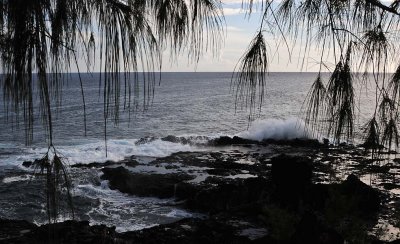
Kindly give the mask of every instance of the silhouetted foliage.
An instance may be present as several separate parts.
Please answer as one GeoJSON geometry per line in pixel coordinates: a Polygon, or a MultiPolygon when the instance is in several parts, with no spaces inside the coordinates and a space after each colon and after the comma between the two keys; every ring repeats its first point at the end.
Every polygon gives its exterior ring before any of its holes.
{"type": "Polygon", "coordinates": [[[376,0],[368,0],[364,1],[356,0],[345,1],[327,0],[307,0],[303,1],[287,0],[278,2],[267,0],[258,1],[250,0],[243,0],[243,6],[250,14],[256,9],[262,11],[263,17],[255,38],[251,43],[247,53],[242,59],[239,70],[240,74],[235,79],[239,91],[245,91],[248,97],[247,102],[252,114],[256,102],[260,107],[263,100],[264,90],[268,88],[268,78],[261,77],[257,72],[261,70],[266,71],[271,54],[267,53],[262,56],[251,51],[264,41],[259,39],[261,33],[269,33],[282,39],[277,44],[286,43],[289,55],[292,49],[288,46],[299,44],[303,47],[301,64],[302,68],[311,48],[320,50],[320,71],[307,97],[304,108],[305,121],[313,135],[321,135],[333,138],[336,145],[342,142],[352,142],[354,137],[356,114],[356,99],[354,87],[365,87],[372,84],[375,95],[375,112],[371,115],[372,119],[365,131],[366,144],[375,148],[375,144],[384,145],[390,151],[393,145],[398,145],[398,136],[397,129],[399,106],[400,78],[400,66],[393,75],[388,74],[394,68],[392,64],[400,62],[397,55],[400,17],[398,0],[384,3],[376,0]],[[335,60],[336,64],[326,84],[323,82],[321,73],[327,71],[328,65],[323,60],[335,60]],[[359,84],[354,76],[360,77],[361,73],[363,78],[359,84]],[[259,99],[254,98],[255,94],[259,94],[259,99]],[[376,130],[379,126],[383,130],[376,130]]]}
{"type": "MultiPolygon", "coordinates": [[[[172,58],[184,51],[190,60],[198,60],[204,51],[209,50],[216,52],[221,42],[223,27],[223,19],[221,3],[217,0],[37,0],[33,1],[19,0],[11,1],[0,1],[0,60],[4,74],[1,79],[3,90],[6,110],[10,112],[7,116],[14,116],[18,124],[22,117],[25,127],[27,145],[32,141],[34,117],[34,95],[36,91],[39,95],[39,112],[47,130],[49,151],[40,161],[39,167],[42,174],[46,175],[46,185],[47,205],[49,221],[56,221],[58,214],[58,197],[63,188],[67,190],[68,202],[72,201],[69,191],[69,181],[65,164],[53,145],[52,109],[61,105],[62,88],[74,67],[80,73],[79,60],[85,60],[87,70],[92,71],[96,60],[100,68],[99,91],[103,91],[104,117],[104,135],[107,142],[107,123],[109,119],[117,125],[121,110],[131,111],[136,108],[141,100],[145,109],[152,100],[155,81],[155,73],[161,66],[161,50],[169,48],[172,58]],[[140,79],[139,71],[144,72],[140,79]],[[119,99],[123,93],[124,100],[119,99]],[[54,153],[50,158],[49,152],[54,153]]],[[[82,81],[79,73],[84,114],[86,112],[85,97],[82,81]]],[[[83,118],[86,134],[86,113],[83,118]]]]}
{"type": "MultiPolygon", "coordinates": [[[[105,126],[109,117],[114,123],[118,123],[121,102],[120,95],[124,94],[124,110],[134,110],[142,95],[143,107],[148,106],[153,94],[155,77],[153,72],[158,70],[161,64],[161,51],[168,46],[172,57],[184,51],[189,52],[189,59],[198,60],[205,49],[215,51],[220,45],[223,20],[221,2],[214,0],[195,0],[191,1],[177,0],[45,0],[33,1],[15,0],[0,2],[0,41],[1,62],[4,74],[2,81],[6,106],[14,113],[18,122],[22,114],[27,134],[27,143],[31,142],[34,116],[33,93],[36,88],[40,96],[40,114],[47,125],[49,146],[52,144],[52,106],[61,104],[61,89],[72,68],[80,70],[78,59],[84,59],[88,70],[93,69],[94,60],[98,58],[101,74],[99,83],[103,90],[105,126]],[[143,71],[144,78],[139,80],[138,71],[143,71]],[[139,81],[144,83],[139,87],[139,81]],[[126,91],[121,91],[122,86],[126,91]]],[[[82,96],[84,104],[84,90],[82,96]]]]}

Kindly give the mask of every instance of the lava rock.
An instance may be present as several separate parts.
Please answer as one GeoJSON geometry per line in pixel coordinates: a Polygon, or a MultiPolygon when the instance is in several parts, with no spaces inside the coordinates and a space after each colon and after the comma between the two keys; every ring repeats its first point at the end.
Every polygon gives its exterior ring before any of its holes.
{"type": "Polygon", "coordinates": [[[93,243],[102,243],[106,244],[111,243],[115,243],[115,235],[116,237],[115,227],[110,228],[103,225],[95,226],[90,226],[88,221],[67,221],[59,223],[40,226],[39,227],[26,221],[10,220],[0,220],[0,243],[27,243],[31,244],[54,243],[82,243],[86,244],[93,243]]]}
{"type": "Polygon", "coordinates": [[[303,188],[311,183],[312,173],[312,161],[307,158],[303,157],[298,157],[290,156],[283,154],[278,156],[271,159],[272,169],[272,180],[274,184],[278,187],[283,188],[292,188],[294,187],[299,188],[303,188]]]}
{"type": "Polygon", "coordinates": [[[253,228],[259,230],[263,229],[243,220],[239,220],[231,216],[215,216],[207,219],[184,219],[174,223],[165,225],[162,225],[139,231],[135,231],[123,233],[117,236],[121,240],[126,240],[130,243],[155,244],[173,243],[174,244],[185,244],[189,243],[198,244],[208,243],[213,244],[227,243],[232,244],[261,243],[271,243],[267,235],[267,231],[263,234],[259,236],[250,236],[246,235],[246,230],[253,228]]]}
{"type": "Polygon", "coordinates": [[[259,142],[257,141],[246,139],[240,137],[234,136],[233,138],[231,137],[226,136],[222,136],[220,137],[215,139],[211,141],[210,142],[211,145],[218,146],[238,145],[249,144],[259,144],[259,142]]]}
{"type": "Polygon", "coordinates": [[[296,207],[299,201],[303,196],[307,188],[311,186],[312,170],[312,161],[307,158],[301,157],[297,157],[289,156],[282,154],[282,155],[275,157],[271,159],[272,169],[272,181],[275,187],[274,197],[277,201],[291,206],[296,207]]]}
{"type": "Polygon", "coordinates": [[[308,188],[303,201],[312,209],[326,214],[328,213],[335,219],[339,220],[348,217],[355,217],[367,220],[373,220],[380,207],[381,200],[382,196],[378,191],[367,185],[358,179],[355,175],[351,174],[347,178],[346,180],[339,184],[317,184],[308,188]]]}
{"type": "Polygon", "coordinates": [[[361,181],[354,174],[350,174],[347,178],[343,183],[338,186],[340,192],[357,203],[357,209],[354,209],[360,211],[361,215],[369,214],[373,214],[377,212],[380,208],[381,196],[378,190],[374,189],[361,181]]]}
{"type": "Polygon", "coordinates": [[[25,161],[21,164],[25,167],[28,168],[32,166],[33,162],[31,161],[25,161]]]}
{"type": "Polygon", "coordinates": [[[282,140],[270,139],[266,139],[261,142],[262,145],[274,144],[277,145],[286,145],[295,147],[314,148],[320,148],[325,147],[324,144],[320,143],[317,139],[297,138],[293,139],[282,140]]]}
{"type": "Polygon", "coordinates": [[[32,166],[33,166],[37,165],[36,166],[40,164],[41,160],[37,159],[33,160],[35,161],[25,161],[21,164],[25,167],[28,168],[32,166]]]}
{"type": "Polygon", "coordinates": [[[116,162],[112,161],[109,160],[103,163],[95,162],[87,164],[78,163],[71,166],[73,168],[99,168],[111,166],[124,164],[129,167],[135,167],[140,164],[135,160],[131,159],[124,159],[124,160],[116,162]]]}
{"type": "MultiPolygon", "coordinates": [[[[198,192],[194,193],[191,198],[188,199],[187,203],[187,207],[212,213],[216,213],[224,211],[233,211],[246,209],[250,206],[258,206],[258,203],[266,198],[268,190],[270,186],[269,182],[265,179],[261,177],[236,180],[229,181],[221,180],[216,184],[210,184],[210,181],[215,177],[209,177],[205,183],[212,187],[205,187],[197,189],[198,192]]],[[[257,211],[254,208],[250,211],[257,211]]]]}
{"type": "Polygon", "coordinates": [[[22,239],[24,234],[31,232],[37,228],[37,226],[24,220],[10,220],[0,219],[0,243],[12,243],[14,239],[15,240],[22,239]]]}
{"type": "Polygon", "coordinates": [[[100,178],[104,180],[109,180],[110,188],[112,189],[116,189],[122,192],[140,196],[150,196],[162,198],[167,198],[174,197],[175,193],[175,188],[178,183],[189,180],[193,179],[195,177],[184,174],[139,174],[130,172],[129,170],[121,166],[116,168],[106,168],[102,169],[104,175],[100,178]]]}
{"type": "Polygon", "coordinates": [[[184,145],[191,144],[191,141],[188,139],[184,137],[178,137],[171,135],[169,135],[160,139],[163,141],[166,141],[176,143],[180,143],[184,145]]]}

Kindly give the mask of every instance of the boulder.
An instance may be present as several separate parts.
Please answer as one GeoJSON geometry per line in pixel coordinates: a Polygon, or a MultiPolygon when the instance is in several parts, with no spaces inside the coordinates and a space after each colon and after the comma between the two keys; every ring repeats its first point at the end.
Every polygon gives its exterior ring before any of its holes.
{"type": "Polygon", "coordinates": [[[374,214],[378,211],[380,207],[381,197],[380,193],[375,189],[359,180],[358,177],[351,173],[343,183],[337,186],[339,191],[356,205],[354,211],[359,212],[361,216],[367,214],[374,214]]]}
{"type": "Polygon", "coordinates": [[[25,167],[28,168],[32,166],[33,162],[31,161],[25,161],[21,164],[25,167]]]}
{"type": "Polygon", "coordinates": [[[142,174],[134,173],[121,166],[116,168],[106,168],[102,169],[104,175],[101,176],[101,179],[108,180],[111,189],[116,189],[122,192],[140,196],[149,196],[163,198],[167,198],[174,197],[175,193],[175,188],[178,183],[189,180],[195,178],[186,174],[142,174]]]}

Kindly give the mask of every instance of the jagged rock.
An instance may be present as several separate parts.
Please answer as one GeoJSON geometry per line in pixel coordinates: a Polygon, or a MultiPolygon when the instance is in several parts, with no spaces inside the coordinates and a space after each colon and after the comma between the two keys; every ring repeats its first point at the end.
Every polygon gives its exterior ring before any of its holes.
{"type": "Polygon", "coordinates": [[[203,186],[196,184],[189,183],[185,182],[180,182],[182,183],[178,183],[175,187],[175,197],[179,200],[185,200],[194,198],[196,194],[200,191],[203,186]]]}
{"type": "Polygon", "coordinates": [[[117,162],[108,160],[108,161],[102,163],[96,162],[91,163],[87,164],[78,163],[71,166],[73,168],[99,168],[111,166],[115,165],[119,165],[124,164],[127,166],[131,167],[135,167],[139,164],[136,160],[130,159],[124,159],[126,160],[119,161],[117,162]]]}
{"type": "Polygon", "coordinates": [[[67,221],[49,225],[37,226],[26,221],[8,220],[0,220],[0,243],[27,243],[32,244],[55,243],[66,243],[64,244],[82,243],[86,244],[93,243],[102,243],[106,244],[111,243],[115,243],[115,227],[110,228],[103,225],[95,226],[90,226],[88,221],[67,221]]]}
{"type": "Polygon", "coordinates": [[[371,221],[373,220],[380,207],[381,197],[380,193],[376,190],[362,182],[354,175],[349,175],[346,180],[339,184],[317,184],[308,188],[303,201],[308,204],[312,209],[328,215],[337,222],[347,217],[355,217],[371,221]]]}
{"type": "Polygon", "coordinates": [[[191,142],[190,140],[184,137],[178,137],[171,135],[161,138],[162,141],[167,141],[175,143],[180,143],[186,145],[186,144],[190,144],[191,142]]]}
{"type": "Polygon", "coordinates": [[[127,240],[132,243],[155,244],[171,243],[178,244],[186,244],[190,243],[197,244],[209,243],[211,244],[228,243],[232,244],[253,243],[272,243],[267,235],[267,230],[254,225],[246,221],[237,219],[230,216],[216,216],[206,219],[185,219],[171,224],[159,226],[139,231],[128,232],[118,235],[118,238],[122,240],[127,240]],[[252,228],[259,231],[258,235],[251,235],[250,231],[252,228]]]}
{"type": "Polygon", "coordinates": [[[297,138],[293,139],[287,140],[266,139],[261,142],[261,144],[266,145],[270,144],[281,145],[286,145],[296,147],[314,148],[318,148],[325,147],[324,144],[320,143],[317,139],[297,138]]]}
{"type": "Polygon", "coordinates": [[[22,236],[36,229],[38,227],[37,226],[24,220],[8,220],[0,219],[0,243],[10,243],[14,242],[11,240],[16,240],[22,238],[22,236]]]}
{"type": "Polygon", "coordinates": [[[282,155],[275,157],[271,159],[272,169],[272,182],[274,183],[275,189],[274,195],[277,201],[296,207],[300,198],[304,195],[305,190],[311,185],[312,171],[312,161],[306,158],[302,157],[297,157],[289,156],[282,154],[282,155]]]}
{"type": "Polygon", "coordinates": [[[236,136],[232,137],[225,136],[221,136],[221,137],[215,139],[211,141],[210,142],[211,145],[218,146],[236,145],[251,144],[259,144],[259,142],[258,141],[250,140],[242,138],[236,136]]]}
{"type": "Polygon", "coordinates": [[[25,161],[21,164],[25,167],[28,168],[32,166],[39,165],[41,161],[42,160],[36,159],[33,161],[25,161]]]}
{"type": "Polygon", "coordinates": [[[21,164],[25,167],[28,168],[32,166],[33,162],[31,161],[25,161],[21,164]]]}
{"type": "Polygon", "coordinates": [[[343,183],[338,186],[338,190],[344,195],[353,201],[357,206],[355,211],[359,211],[361,215],[372,214],[376,213],[379,209],[381,200],[380,194],[377,190],[372,188],[372,187],[367,185],[361,181],[353,174],[350,174],[347,178],[343,183]]]}
{"type": "Polygon", "coordinates": [[[292,184],[296,184],[296,186],[301,185],[303,187],[311,183],[312,171],[312,160],[304,157],[300,157],[290,156],[283,154],[278,156],[271,159],[272,169],[272,179],[273,183],[279,187],[288,187],[286,186],[292,187],[292,184]]]}
{"type": "Polygon", "coordinates": [[[211,175],[226,176],[232,175],[231,174],[231,173],[229,169],[221,168],[212,168],[214,169],[210,169],[206,170],[207,173],[211,175]]]}
{"type": "Polygon", "coordinates": [[[193,179],[195,177],[184,174],[143,174],[133,173],[121,166],[116,168],[106,168],[102,169],[104,175],[100,178],[105,180],[109,180],[110,188],[112,189],[116,189],[122,192],[140,196],[150,196],[162,198],[169,198],[175,196],[175,187],[178,183],[189,180],[193,179]]]}
{"type": "MultiPolygon", "coordinates": [[[[201,210],[213,213],[224,211],[229,211],[246,208],[249,206],[254,206],[256,205],[265,198],[270,184],[267,180],[261,177],[256,178],[252,178],[228,181],[221,181],[216,184],[210,184],[215,186],[198,188],[196,193],[192,193],[192,197],[188,199],[187,204],[189,208],[201,210]]],[[[210,183],[211,177],[209,177],[210,179],[207,179],[206,183],[210,183]]]]}

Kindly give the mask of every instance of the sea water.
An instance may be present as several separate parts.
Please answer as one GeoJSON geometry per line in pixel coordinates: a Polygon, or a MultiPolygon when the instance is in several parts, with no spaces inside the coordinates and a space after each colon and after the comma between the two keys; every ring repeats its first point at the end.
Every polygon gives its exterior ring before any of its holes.
{"type": "MultiPolygon", "coordinates": [[[[206,150],[204,146],[208,140],[225,135],[236,135],[253,140],[274,139],[291,139],[299,137],[309,137],[303,121],[302,106],[317,73],[272,73],[267,76],[266,95],[260,111],[256,112],[256,121],[249,122],[247,110],[236,103],[235,94],[231,86],[232,73],[162,73],[155,83],[154,96],[149,107],[145,111],[141,105],[141,96],[136,110],[129,112],[121,106],[119,124],[107,123],[107,158],[104,136],[104,116],[102,91],[99,87],[99,74],[82,74],[86,104],[87,126],[87,134],[85,138],[83,107],[79,80],[76,74],[70,75],[64,85],[62,92],[62,105],[59,110],[55,109],[53,113],[54,146],[67,159],[69,164],[99,162],[110,160],[118,161],[128,156],[164,157],[176,152],[206,150]],[[191,143],[182,143],[178,141],[166,141],[160,139],[167,136],[183,137],[191,143]]],[[[0,97],[0,182],[0,218],[25,219],[40,224],[46,222],[43,187],[32,175],[32,169],[23,168],[21,162],[41,158],[47,151],[47,131],[41,122],[37,107],[39,96],[35,94],[35,119],[32,145],[25,145],[25,134],[23,122],[17,123],[11,110],[7,112],[3,97],[0,97]]],[[[171,222],[177,219],[197,215],[172,206],[171,199],[142,198],[121,193],[110,189],[106,181],[102,181],[97,170],[84,169],[73,172],[73,193],[79,202],[78,210],[81,219],[87,219],[93,224],[115,225],[119,231],[140,229],[159,224],[171,222]]],[[[357,106],[356,134],[360,132],[369,115],[374,108],[374,92],[364,92],[357,104],[366,104],[361,111],[361,106],[357,106]]],[[[324,74],[323,79],[327,82],[328,77],[324,74]]]]}

